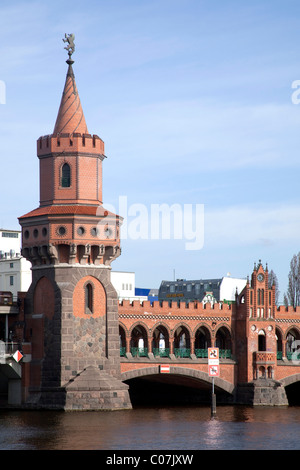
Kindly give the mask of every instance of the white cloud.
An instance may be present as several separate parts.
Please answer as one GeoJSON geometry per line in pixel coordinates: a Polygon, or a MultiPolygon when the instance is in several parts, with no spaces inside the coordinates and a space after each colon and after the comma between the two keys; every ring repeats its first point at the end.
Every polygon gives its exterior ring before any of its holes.
{"type": "Polygon", "coordinates": [[[253,245],[269,246],[299,242],[300,226],[300,205],[283,205],[270,205],[236,206],[226,207],[222,209],[214,210],[205,209],[205,245],[209,246],[216,244],[220,247],[226,247],[230,248],[253,245]]]}

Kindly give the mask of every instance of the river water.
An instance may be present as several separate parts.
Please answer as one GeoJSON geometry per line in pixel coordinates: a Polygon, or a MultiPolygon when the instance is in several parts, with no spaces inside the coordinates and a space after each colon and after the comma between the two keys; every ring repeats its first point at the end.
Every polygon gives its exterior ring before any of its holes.
{"type": "Polygon", "coordinates": [[[0,450],[104,450],[108,451],[143,450],[187,451],[198,450],[300,450],[300,407],[268,407],[256,408],[240,406],[218,406],[216,415],[212,419],[210,408],[205,406],[193,406],[191,407],[165,407],[137,408],[132,410],[109,412],[84,412],[22,411],[0,410],[0,450]]]}

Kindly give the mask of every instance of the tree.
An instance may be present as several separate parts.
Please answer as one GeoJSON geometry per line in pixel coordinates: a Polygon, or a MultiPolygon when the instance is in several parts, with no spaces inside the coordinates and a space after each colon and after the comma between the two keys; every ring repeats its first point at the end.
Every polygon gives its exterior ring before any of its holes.
{"type": "Polygon", "coordinates": [[[271,289],[274,283],[275,287],[275,304],[278,305],[280,291],[279,290],[279,285],[277,277],[274,271],[272,269],[269,273],[268,278],[268,288],[271,289]]]}
{"type": "Polygon", "coordinates": [[[290,265],[290,270],[288,278],[288,286],[286,294],[284,296],[284,302],[285,306],[289,305],[295,307],[300,305],[300,251],[298,255],[294,255],[291,260],[290,265]]]}

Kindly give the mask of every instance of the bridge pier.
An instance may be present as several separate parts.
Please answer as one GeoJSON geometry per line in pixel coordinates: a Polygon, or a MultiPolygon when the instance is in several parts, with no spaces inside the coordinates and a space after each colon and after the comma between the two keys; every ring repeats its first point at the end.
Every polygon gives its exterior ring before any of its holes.
{"type": "Polygon", "coordinates": [[[237,388],[237,398],[236,400],[237,404],[251,405],[256,406],[288,406],[288,401],[285,390],[284,386],[279,382],[272,379],[260,378],[249,383],[239,384],[237,388]]]}

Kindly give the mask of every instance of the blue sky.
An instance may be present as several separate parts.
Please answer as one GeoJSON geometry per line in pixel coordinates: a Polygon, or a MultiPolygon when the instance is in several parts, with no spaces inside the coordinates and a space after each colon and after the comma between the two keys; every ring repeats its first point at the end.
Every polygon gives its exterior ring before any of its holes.
{"type": "Polygon", "coordinates": [[[277,273],[281,295],[285,291],[291,256],[300,251],[300,204],[299,187],[300,105],[292,102],[292,83],[300,78],[300,1],[253,0],[249,1],[154,0],[18,1],[0,0],[0,84],[5,85],[5,103],[0,104],[0,148],[2,176],[0,190],[0,227],[18,229],[18,217],[39,205],[39,178],[36,142],[40,135],[50,134],[53,130],[65,79],[67,55],[62,40],[65,33],[75,33],[74,72],[89,131],[98,135],[104,140],[108,158],[104,161],[103,174],[104,203],[113,204],[118,212],[120,196],[127,197],[128,207],[138,203],[150,211],[153,204],[204,205],[204,246],[198,250],[185,250],[185,239],[165,239],[122,240],[122,256],[113,264],[113,269],[136,272],[136,286],[157,288],[163,279],[183,278],[187,279],[221,277],[230,272],[233,277],[245,277],[251,274],[254,263],[260,259],[277,273]]]}

